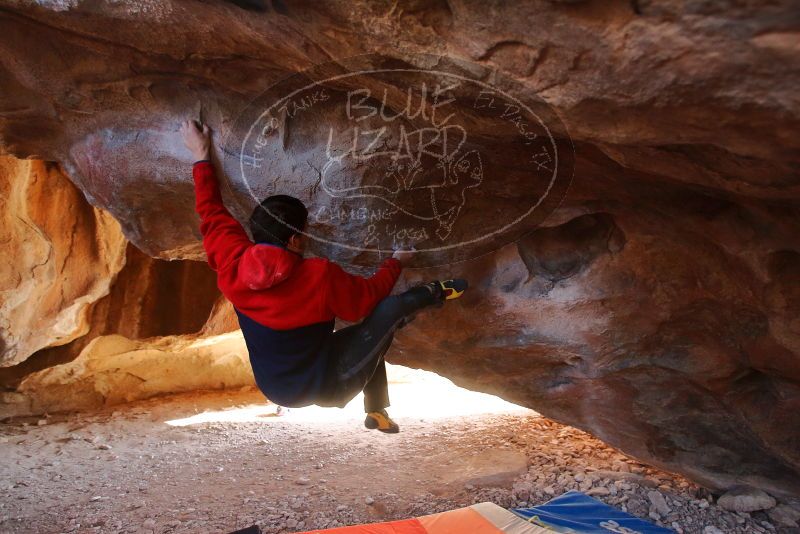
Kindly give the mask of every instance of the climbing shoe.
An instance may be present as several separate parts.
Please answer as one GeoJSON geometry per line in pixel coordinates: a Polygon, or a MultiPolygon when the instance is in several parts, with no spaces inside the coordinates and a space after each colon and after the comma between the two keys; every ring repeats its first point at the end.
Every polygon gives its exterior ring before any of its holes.
{"type": "Polygon", "coordinates": [[[365,427],[369,429],[376,429],[386,433],[399,433],[399,427],[389,416],[385,409],[379,410],[381,411],[367,413],[364,423],[365,427]]]}
{"type": "Polygon", "coordinates": [[[428,284],[427,285],[433,293],[435,295],[442,300],[451,300],[461,297],[464,292],[468,287],[468,282],[464,279],[449,279],[451,280],[435,281],[428,284]]]}

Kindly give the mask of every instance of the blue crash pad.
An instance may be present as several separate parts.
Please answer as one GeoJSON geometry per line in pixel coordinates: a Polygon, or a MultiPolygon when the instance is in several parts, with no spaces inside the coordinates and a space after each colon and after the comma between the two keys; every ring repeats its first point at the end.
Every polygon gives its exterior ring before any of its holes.
{"type": "Polygon", "coordinates": [[[537,507],[510,509],[514,513],[532,523],[549,529],[559,533],[580,534],[675,534],[672,530],[661,527],[633,516],[577,491],[570,491],[537,507]]]}

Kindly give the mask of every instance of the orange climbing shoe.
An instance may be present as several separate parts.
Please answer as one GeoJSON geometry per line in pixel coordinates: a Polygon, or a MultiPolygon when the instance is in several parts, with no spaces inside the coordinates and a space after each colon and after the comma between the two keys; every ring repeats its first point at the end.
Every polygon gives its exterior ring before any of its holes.
{"type": "Polygon", "coordinates": [[[367,413],[364,423],[365,427],[369,429],[376,429],[385,433],[399,433],[399,427],[389,416],[385,409],[379,410],[381,411],[367,413]]]}

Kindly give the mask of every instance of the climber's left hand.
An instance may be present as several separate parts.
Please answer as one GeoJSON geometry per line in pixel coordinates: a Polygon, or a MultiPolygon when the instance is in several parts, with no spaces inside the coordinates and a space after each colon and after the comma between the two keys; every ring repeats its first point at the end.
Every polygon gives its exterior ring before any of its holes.
{"type": "Polygon", "coordinates": [[[181,132],[185,145],[192,153],[194,161],[205,160],[210,159],[210,131],[207,125],[203,123],[202,130],[194,120],[185,120],[181,126],[181,132]]]}

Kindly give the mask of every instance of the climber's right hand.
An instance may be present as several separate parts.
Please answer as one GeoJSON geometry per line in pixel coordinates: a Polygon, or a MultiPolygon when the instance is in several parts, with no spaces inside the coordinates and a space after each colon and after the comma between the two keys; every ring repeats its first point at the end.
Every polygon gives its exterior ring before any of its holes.
{"type": "Polygon", "coordinates": [[[395,250],[392,257],[398,260],[401,264],[401,265],[405,266],[410,263],[414,256],[417,251],[413,250],[395,250]]]}

